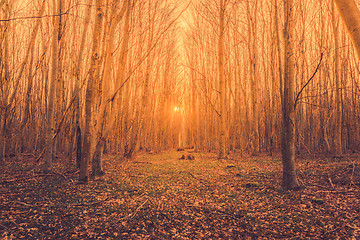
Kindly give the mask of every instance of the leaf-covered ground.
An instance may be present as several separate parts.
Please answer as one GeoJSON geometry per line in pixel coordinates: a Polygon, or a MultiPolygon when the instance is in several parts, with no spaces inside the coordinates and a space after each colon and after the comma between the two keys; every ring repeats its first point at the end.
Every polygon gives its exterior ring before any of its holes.
{"type": "Polygon", "coordinates": [[[340,158],[322,157],[309,157],[298,160],[298,172],[305,189],[294,192],[285,192],[281,190],[281,161],[279,156],[270,156],[243,157],[234,153],[226,160],[217,160],[214,154],[184,151],[180,152],[175,151],[156,154],[143,154],[130,161],[126,161],[116,156],[107,156],[104,160],[104,167],[107,174],[86,184],[79,184],[77,180],[78,174],[72,164],[60,157],[56,160],[54,173],[44,174],[33,158],[26,156],[9,159],[0,174],[0,239],[6,239],[360,239],[360,163],[359,156],[351,155],[340,158]],[[189,160],[187,155],[193,155],[195,159],[189,160]],[[186,159],[180,159],[184,155],[186,159]]]}

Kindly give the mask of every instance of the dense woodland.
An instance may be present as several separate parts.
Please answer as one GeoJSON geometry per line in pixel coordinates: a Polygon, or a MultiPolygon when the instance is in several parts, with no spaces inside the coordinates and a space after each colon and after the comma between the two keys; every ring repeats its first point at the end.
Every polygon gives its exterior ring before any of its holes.
{"type": "Polygon", "coordinates": [[[0,239],[359,239],[360,233],[360,109],[360,21],[359,0],[0,0],[0,239]]]}
{"type": "Polygon", "coordinates": [[[131,158],[139,151],[157,152],[177,148],[194,148],[201,151],[217,151],[221,159],[231,152],[258,154],[262,152],[272,153],[283,149],[283,155],[303,153],[331,153],[337,155],[359,151],[360,134],[359,61],[346,28],[333,1],[300,0],[296,1],[270,0],[200,0],[191,2],[170,0],[126,0],[122,1],[102,0],[87,1],[75,0],[1,0],[0,81],[0,162],[4,163],[7,157],[23,153],[32,154],[45,163],[44,170],[51,170],[53,158],[58,154],[64,154],[80,166],[80,179],[87,180],[90,171],[93,175],[102,175],[101,157],[104,152],[131,158]]]}

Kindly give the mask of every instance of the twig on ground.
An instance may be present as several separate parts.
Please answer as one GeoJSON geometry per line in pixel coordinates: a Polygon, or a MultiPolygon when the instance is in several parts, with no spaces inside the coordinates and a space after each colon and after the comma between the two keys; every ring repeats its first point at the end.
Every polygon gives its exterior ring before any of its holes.
{"type": "Polygon", "coordinates": [[[351,163],[352,167],[352,173],[350,177],[350,180],[353,181],[353,179],[355,171],[355,163],[353,162],[351,163]]]}
{"type": "Polygon", "coordinates": [[[10,229],[6,226],[0,223],[0,226],[8,230],[10,229]]]}
{"type": "Polygon", "coordinates": [[[312,183],[309,185],[317,187],[324,189],[329,189],[329,187],[324,186],[312,183]]]}
{"type": "Polygon", "coordinates": [[[187,173],[192,177],[197,180],[202,184],[207,187],[209,187],[211,186],[207,184],[203,182],[204,181],[194,176],[191,172],[187,171],[181,171],[178,173],[187,173]]]}
{"type": "Polygon", "coordinates": [[[106,197],[105,199],[95,202],[90,203],[86,203],[71,205],[72,206],[92,206],[105,202],[109,200],[111,196],[106,197]]]}
{"type": "Polygon", "coordinates": [[[331,183],[332,188],[335,189],[335,187],[333,183],[332,182],[332,181],[330,177],[328,178],[330,185],[331,183]]]}
{"type": "Polygon", "coordinates": [[[303,180],[298,176],[297,178],[300,183],[303,187],[307,188],[307,186],[303,180]]]}
{"type": "Polygon", "coordinates": [[[9,183],[25,181],[29,181],[36,180],[37,177],[44,177],[49,176],[58,175],[62,177],[66,180],[70,180],[73,184],[74,181],[66,176],[62,173],[58,172],[50,172],[52,173],[39,174],[27,177],[22,178],[18,178],[6,180],[3,180],[0,184],[9,183]]]}
{"type": "Polygon", "coordinates": [[[320,191],[316,191],[316,193],[329,193],[342,194],[353,193],[360,192],[360,191],[354,190],[341,190],[343,191],[339,190],[318,190],[320,191]]]}
{"type": "Polygon", "coordinates": [[[29,181],[34,180],[37,178],[35,177],[40,177],[50,175],[48,174],[37,174],[37,175],[21,178],[10,179],[8,180],[4,180],[1,182],[2,184],[7,183],[19,182],[24,181],[29,181]]]}
{"type": "Polygon", "coordinates": [[[33,208],[38,207],[38,205],[34,205],[19,201],[15,201],[15,203],[17,203],[21,205],[27,206],[28,207],[32,207],[33,208]]]}
{"type": "Polygon", "coordinates": [[[135,211],[135,212],[128,215],[128,218],[132,219],[132,218],[136,217],[135,216],[139,211],[149,200],[150,199],[146,199],[135,211]]]}

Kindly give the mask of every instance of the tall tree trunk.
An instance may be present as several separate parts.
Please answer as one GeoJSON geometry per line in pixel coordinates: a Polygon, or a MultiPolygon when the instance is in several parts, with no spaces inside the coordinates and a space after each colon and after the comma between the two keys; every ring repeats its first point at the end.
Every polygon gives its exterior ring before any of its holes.
{"type": "MultiPolygon", "coordinates": [[[[63,114],[65,107],[65,95],[63,67],[63,56],[65,52],[64,46],[65,42],[63,38],[64,33],[65,25],[64,17],[62,16],[64,9],[64,0],[57,0],[57,4],[56,8],[59,15],[57,22],[56,21],[57,27],[57,39],[58,43],[57,64],[57,70],[58,68],[56,79],[56,84],[55,103],[56,109],[54,109],[54,125],[57,126],[61,119],[61,115],[63,114]]],[[[63,152],[62,144],[63,142],[63,137],[57,137],[54,141],[54,152],[63,152]]]]}
{"type": "MultiPolygon", "coordinates": [[[[9,37],[8,39],[9,33],[9,22],[5,22],[0,25],[0,29],[3,34],[3,39],[1,39],[3,43],[3,55],[0,56],[0,63],[4,68],[4,70],[0,69],[3,74],[0,75],[0,88],[2,95],[0,99],[0,104],[1,102],[0,109],[0,166],[4,163],[6,152],[6,130],[7,114],[8,108],[7,110],[8,94],[8,82],[10,82],[9,69],[8,62],[9,64],[9,37]]],[[[9,0],[6,0],[1,3],[0,8],[4,14],[5,19],[9,19],[10,15],[11,6],[9,0]]]]}
{"type": "Polygon", "coordinates": [[[248,33],[248,46],[250,66],[249,76],[250,80],[251,107],[251,116],[250,123],[251,135],[254,135],[251,139],[252,148],[253,154],[257,155],[260,151],[259,127],[258,100],[257,80],[259,82],[258,74],[258,70],[257,63],[258,65],[257,54],[257,21],[257,15],[256,17],[258,7],[256,6],[258,5],[257,1],[251,3],[253,6],[253,10],[250,6],[249,0],[246,2],[247,8],[247,15],[249,32],[248,33]]]}
{"type": "Polygon", "coordinates": [[[295,162],[295,98],[294,93],[295,89],[294,68],[294,42],[295,38],[294,21],[295,23],[294,14],[294,9],[293,0],[285,0],[284,12],[285,14],[285,28],[284,32],[285,48],[285,58],[283,89],[283,100],[282,113],[283,117],[282,130],[282,152],[283,174],[283,180],[282,184],[283,188],[287,190],[298,189],[300,186],[297,178],[295,162]]]}
{"type": "Polygon", "coordinates": [[[74,103],[75,127],[76,133],[75,137],[76,155],[76,164],[79,169],[81,164],[82,148],[82,133],[80,123],[80,92],[81,68],[81,63],[83,59],[84,52],[86,39],[88,31],[91,13],[91,6],[88,6],[86,11],[85,18],[84,29],[82,35],[80,46],[80,48],[77,60],[75,64],[75,78],[74,89],[75,98],[74,103]]]}
{"type": "Polygon", "coordinates": [[[340,69],[339,40],[339,30],[338,32],[339,27],[338,22],[335,16],[335,4],[333,1],[332,6],[332,18],[333,36],[335,48],[334,62],[335,90],[335,112],[334,145],[335,154],[338,155],[342,155],[342,117],[341,100],[340,73],[340,69]]]}
{"type": "Polygon", "coordinates": [[[226,147],[225,143],[226,139],[225,132],[225,95],[225,83],[224,60],[224,42],[225,20],[225,0],[220,0],[219,18],[220,22],[219,32],[218,47],[218,68],[219,90],[219,96],[220,106],[219,113],[220,117],[219,124],[219,154],[217,158],[222,159],[226,158],[226,147]]]}
{"type": "MultiPolygon", "coordinates": [[[[112,128],[113,122],[114,124],[115,115],[111,113],[110,118],[106,118],[110,110],[110,103],[107,101],[110,97],[110,91],[111,67],[113,63],[112,54],[113,51],[114,35],[116,27],[121,20],[127,9],[126,27],[129,23],[129,19],[130,13],[129,9],[130,1],[126,0],[123,4],[122,8],[118,14],[115,8],[112,16],[116,16],[110,24],[110,28],[106,46],[105,63],[104,76],[102,82],[102,93],[100,106],[99,111],[97,118],[97,123],[95,148],[93,157],[92,162],[92,176],[100,176],[104,174],[102,166],[102,154],[106,140],[107,136],[110,131],[106,129],[112,128]]],[[[112,112],[117,109],[112,109],[112,112]]]]}
{"type": "MultiPolygon", "coordinates": [[[[53,149],[54,143],[53,145],[54,123],[54,104],[55,100],[56,86],[58,70],[58,35],[59,17],[54,17],[53,20],[52,48],[52,57],[51,70],[50,87],[48,95],[48,103],[46,124],[45,147],[45,171],[50,171],[52,166],[53,154],[53,149]]],[[[53,3],[54,7],[53,14],[55,15],[59,13],[60,9],[58,9],[58,4],[57,0],[54,0],[53,3]]]]}
{"type": "MultiPolygon", "coordinates": [[[[130,150],[133,155],[137,146],[139,145],[146,149],[147,147],[149,122],[145,121],[146,117],[149,117],[150,113],[150,102],[151,98],[150,91],[150,83],[152,76],[152,69],[154,65],[154,59],[152,59],[153,55],[149,55],[146,61],[146,66],[144,76],[143,90],[143,94],[141,102],[141,107],[139,111],[139,119],[136,124],[132,126],[135,127],[135,137],[131,143],[131,147],[130,150]]],[[[155,29],[157,10],[158,10],[156,5],[153,6],[149,0],[149,7],[148,5],[149,10],[148,15],[149,25],[149,29],[147,41],[147,51],[150,52],[152,45],[154,41],[155,33],[155,29]],[[151,11],[154,6],[153,12],[151,11]]]]}
{"type": "Polygon", "coordinates": [[[99,73],[100,69],[100,56],[99,45],[100,41],[103,12],[102,9],[103,0],[96,0],[96,13],[95,22],[93,30],[93,42],[91,58],[91,63],[89,71],[89,76],[86,90],[85,105],[85,118],[84,129],[83,133],[84,137],[82,148],[81,165],[80,163],[79,181],[87,182],[89,178],[89,163],[92,153],[92,129],[93,131],[92,122],[92,118],[94,106],[95,98],[94,92],[97,88],[96,83],[99,73]]]}
{"type": "Polygon", "coordinates": [[[339,11],[340,15],[346,26],[351,39],[354,45],[357,54],[360,59],[360,12],[354,0],[334,0],[336,4],[339,11]]]}

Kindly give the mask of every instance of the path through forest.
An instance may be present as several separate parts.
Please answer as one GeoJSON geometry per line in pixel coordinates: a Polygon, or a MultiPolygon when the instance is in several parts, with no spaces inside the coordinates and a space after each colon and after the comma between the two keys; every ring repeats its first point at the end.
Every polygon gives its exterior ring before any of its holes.
{"type": "Polygon", "coordinates": [[[41,172],[33,157],[25,156],[9,159],[0,176],[0,238],[5,239],[96,239],[192,239],[221,239],[245,239],[253,237],[284,238],[335,238],[350,239],[360,237],[360,199],[360,177],[357,169],[360,165],[358,156],[349,155],[343,158],[313,158],[309,157],[299,160],[299,175],[307,189],[294,192],[281,190],[281,163],[280,156],[243,156],[233,153],[227,160],[218,160],[216,154],[185,151],[163,152],[159,154],[146,153],[140,154],[131,161],[125,161],[117,156],[106,156],[104,163],[107,174],[86,184],[79,184],[76,169],[66,158],[57,158],[56,172],[49,174],[41,172]],[[190,161],[187,156],[195,156],[190,161]]]}

